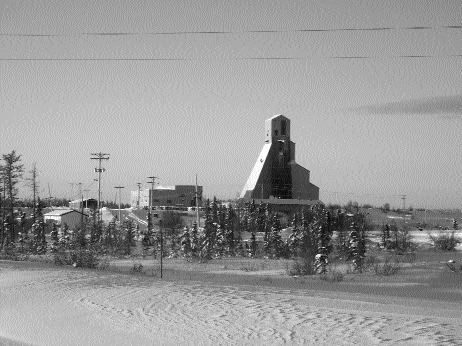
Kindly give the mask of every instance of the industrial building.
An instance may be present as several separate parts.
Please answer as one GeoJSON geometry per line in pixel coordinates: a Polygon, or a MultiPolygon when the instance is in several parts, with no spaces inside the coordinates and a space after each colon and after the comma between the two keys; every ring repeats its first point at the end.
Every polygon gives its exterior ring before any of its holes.
{"type": "MultiPolygon", "coordinates": [[[[148,189],[131,191],[130,202],[131,206],[141,208],[151,206],[156,207],[160,206],[179,207],[191,207],[196,205],[196,185],[176,185],[174,186],[157,186],[152,189],[148,189]]],[[[200,207],[201,206],[203,186],[197,186],[198,202],[200,207]]]]}
{"type": "MultiPolygon", "coordinates": [[[[240,197],[247,200],[256,199],[269,203],[273,200],[277,199],[282,200],[294,200],[319,201],[319,188],[310,182],[310,171],[295,162],[295,143],[290,140],[290,120],[286,117],[282,115],[275,115],[265,121],[265,142],[260,154],[242,191],[240,197]]],[[[287,206],[297,204],[307,204],[302,202],[288,201],[285,203],[279,200],[278,204],[286,204],[287,206]]]]}
{"type": "Polygon", "coordinates": [[[79,211],[72,209],[57,209],[47,213],[43,215],[45,223],[54,223],[61,226],[65,224],[71,229],[75,229],[81,222],[85,221],[88,217],[88,215],[84,214],[79,211]]]}
{"type": "Polygon", "coordinates": [[[77,210],[82,210],[83,208],[88,209],[94,209],[96,210],[98,206],[98,201],[95,199],[90,198],[86,199],[79,199],[72,201],[69,202],[69,208],[77,210]]]}

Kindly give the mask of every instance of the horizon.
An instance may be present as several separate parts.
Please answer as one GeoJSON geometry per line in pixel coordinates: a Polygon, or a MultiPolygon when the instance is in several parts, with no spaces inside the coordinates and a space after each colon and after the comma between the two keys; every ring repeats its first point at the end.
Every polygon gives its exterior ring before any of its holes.
{"type": "MultiPolygon", "coordinates": [[[[437,5],[424,1],[370,3],[366,1],[298,1],[267,3],[240,1],[233,2],[205,0],[186,5],[182,2],[130,4],[120,1],[98,1],[24,2],[9,0],[0,2],[0,42],[4,48],[0,54],[1,155],[15,150],[21,155],[26,178],[35,161],[39,173],[40,195],[76,199],[79,181],[89,197],[97,198],[97,163],[90,159],[92,152],[110,153],[110,159],[102,163],[102,200],[115,200],[116,186],[122,186],[122,201],[127,203],[138,182],[148,187],[148,176],[158,176],[160,185],[194,185],[196,173],[205,197],[233,198],[241,191],[264,143],[264,121],[277,113],[291,119],[291,139],[296,145],[295,161],[312,172],[310,181],[320,188],[320,200],[327,204],[345,204],[350,200],[379,207],[386,203],[400,209],[406,195],[406,207],[434,209],[460,209],[462,202],[460,149],[462,145],[462,47],[460,43],[462,2],[450,1],[437,5]]],[[[21,185],[20,192],[23,199],[32,194],[21,185]]]]}

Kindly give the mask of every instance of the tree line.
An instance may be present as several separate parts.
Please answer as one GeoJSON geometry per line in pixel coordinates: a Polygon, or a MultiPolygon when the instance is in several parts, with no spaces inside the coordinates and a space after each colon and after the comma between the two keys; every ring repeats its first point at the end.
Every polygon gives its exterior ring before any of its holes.
{"type": "Polygon", "coordinates": [[[10,252],[41,254],[88,250],[97,254],[122,255],[130,255],[138,239],[145,255],[180,257],[190,260],[204,261],[219,257],[234,256],[277,258],[294,258],[302,263],[301,269],[307,272],[315,270],[324,271],[330,257],[352,262],[359,271],[364,260],[366,248],[365,244],[368,227],[364,215],[353,211],[349,213],[333,207],[329,208],[320,203],[297,211],[290,215],[274,212],[270,204],[257,204],[253,201],[243,203],[223,205],[219,204],[216,198],[206,201],[203,228],[196,225],[183,227],[181,219],[166,213],[162,224],[163,234],[153,224],[149,215],[147,231],[140,231],[139,224],[129,219],[117,221],[113,220],[106,225],[102,222],[98,211],[91,211],[90,218],[71,231],[65,224],[59,228],[54,224],[48,235],[43,219],[43,209],[45,205],[38,197],[38,175],[35,163],[26,180],[33,193],[32,205],[33,209],[32,218],[27,218],[25,214],[15,212],[15,208],[25,203],[18,200],[18,184],[24,173],[21,156],[14,151],[2,156],[0,198],[2,223],[0,238],[0,248],[10,252]],[[282,237],[282,230],[286,229],[286,236],[282,237]],[[160,255],[160,247],[164,251],[160,255]]]}

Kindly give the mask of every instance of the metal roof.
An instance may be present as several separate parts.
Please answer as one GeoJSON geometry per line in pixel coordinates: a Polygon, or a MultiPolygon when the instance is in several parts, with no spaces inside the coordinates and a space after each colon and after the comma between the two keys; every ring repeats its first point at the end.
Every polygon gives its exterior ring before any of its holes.
{"type": "Polygon", "coordinates": [[[243,198],[245,194],[248,190],[254,190],[261,173],[262,170],[266,162],[267,157],[272,145],[272,143],[265,143],[257,160],[253,168],[241,193],[240,197],[243,198]]]}
{"type": "Polygon", "coordinates": [[[288,119],[287,117],[282,114],[277,114],[273,116],[267,119],[267,120],[271,120],[275,119],[279,117],[284,117],[282,118],[288,119]]]}
{"type": "MultiPolygon", "coordinates": [[[[68,214],[72,212],[76,212],[77,213],[82,214],[81,212],[74,209],[57,209],[59,210],[54,210],[43,215],[46,216],[62,216],[68,214]]],[[[85,216],[87,215],[85,214],[84,214],[85,216]]]]}

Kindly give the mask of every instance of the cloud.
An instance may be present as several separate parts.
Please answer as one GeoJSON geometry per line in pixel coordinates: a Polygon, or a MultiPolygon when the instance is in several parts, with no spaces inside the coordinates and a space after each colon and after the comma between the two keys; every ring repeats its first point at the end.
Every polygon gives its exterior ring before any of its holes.
{"type": "Polygon", "coordinates": [[[411,114],[416,115],[420,114],[425,115],[440,115],[451,118],[462,116],[462,93],[461,95],[441,96],[399,101],[381,104],[371,105],[367,105],[349,109],[349,111],[372,114],[411,114]]]}

